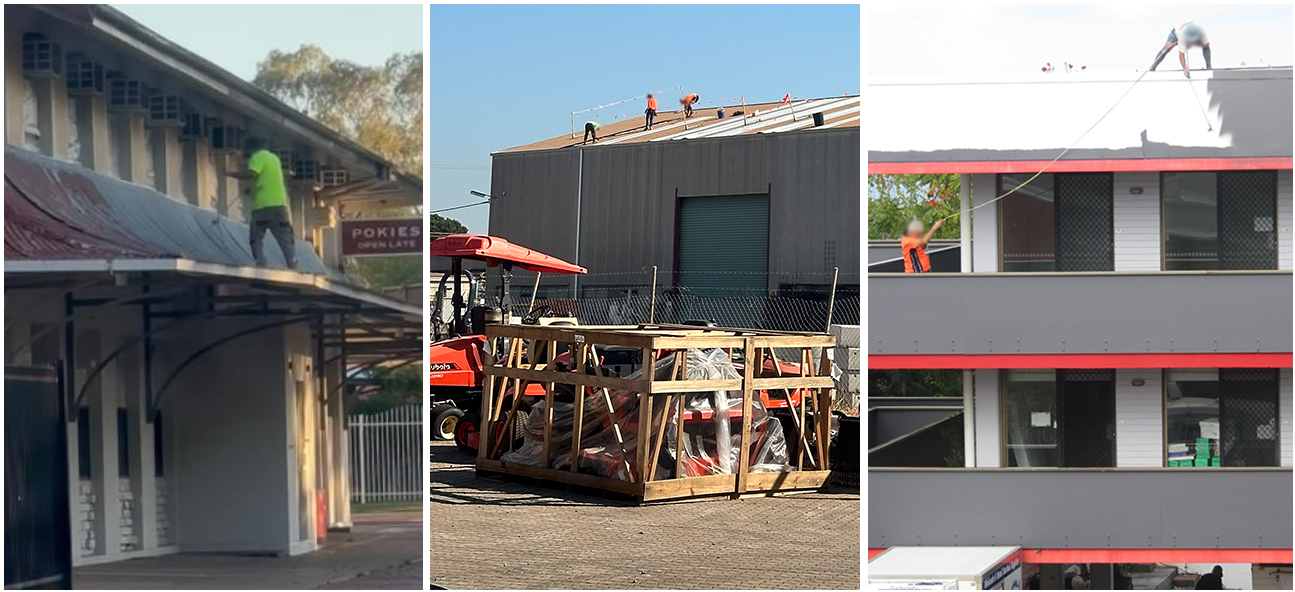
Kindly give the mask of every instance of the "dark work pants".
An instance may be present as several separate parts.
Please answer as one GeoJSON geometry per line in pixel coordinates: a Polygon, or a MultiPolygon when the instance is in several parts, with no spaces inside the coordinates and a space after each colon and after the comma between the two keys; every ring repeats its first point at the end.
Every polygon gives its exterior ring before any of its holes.
{"type": "Polygon", "coordinates": [[[296,269],[295,248],[295,241],[288,209],[284,206],[276,206],[251,211],[250,236],[250,242],[251,250],[257,266],[265,267],[266,263],[264,255],[263,238],[265,232],[269,230],[274,237],[283,255],[288,267],[292,269],[296,269]]]}
{"type": "Polygon", "coordinates": [[[584,142],[588,142],[592,134],[593,141],[597,142],[596,129],[591,123],[585,125],[585,131],[584,142]]]}
{"type": "Polygon", "coordinates": [[[649,130],[652,127],[656,112],[654,109],[645,109],[646,121],[646,126],[649,130]]]}

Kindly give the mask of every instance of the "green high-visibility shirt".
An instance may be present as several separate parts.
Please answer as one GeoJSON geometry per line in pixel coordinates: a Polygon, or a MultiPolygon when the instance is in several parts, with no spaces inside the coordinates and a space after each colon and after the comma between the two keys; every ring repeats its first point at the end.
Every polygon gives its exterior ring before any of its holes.
{"type": "Polygon", "coordinates": [[[601,126],[602,125],[595,121],[589,121],[586,125],[592,126],[594,130],[600,129],[601,126]]]}
{"type": "Polygon", "coordinates": [[[287,205],[287,191],[284,181],[283,170],[278,156],[268,150],[263,149],[254,153],[248,160],[248,169],[257,174],[252,191],[253,199],[252,211],[273,207],[287,205]]]}

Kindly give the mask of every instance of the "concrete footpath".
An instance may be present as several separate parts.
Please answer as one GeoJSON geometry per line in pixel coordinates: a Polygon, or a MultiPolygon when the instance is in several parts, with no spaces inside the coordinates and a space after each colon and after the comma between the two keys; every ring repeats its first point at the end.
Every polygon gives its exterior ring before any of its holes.
{"type": "Polygon", "coordinates": [[[331,533],[323,550],[294,557],[264,557],[209,554],[179,554],[80,567],[74,570],[74,587],[84,589],[402,589],[410,590],[421,589],[424,570],[422,560],[422,513],[409,511],[354,515],[354,529],[349,533],[331,533]]]}
{"type": "Polygon", "coordinates": [[[859,589],[861,568],[860,525],[860,496],[857,488],[771,498],[727,499],[631,507],[602,498],[509,481],[477,477],[469,457],[459,452],[451,442],[432,442],[430,484],[430,581],[432,588],[467,589],[859,589]]]}

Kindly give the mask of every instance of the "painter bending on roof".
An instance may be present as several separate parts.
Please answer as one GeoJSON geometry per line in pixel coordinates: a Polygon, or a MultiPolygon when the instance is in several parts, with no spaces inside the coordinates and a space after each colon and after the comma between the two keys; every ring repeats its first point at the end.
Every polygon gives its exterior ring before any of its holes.
{"type": "Polygon", "coordinates": [[[251,195],[252,200],[249,243],[257,266],[266,266],[263,243],[264,234],[268,229],[275,238],[289,269],[296,269],[295,242],[287,201],[287,193],[282,166],[279,157],[267,149],[264,141],[258,138],[249,138],[244,144],[244,155],[247,159],[247,171],[229,171],[228,176],[252,182],[251,195]]]}
{"type": "Polygon", "coordinates": [[[927,273],[931,271],[931,266],[925,248],[933,236],[943,224],[943,220],[939,220],[934,223],[931,229],[924,234],[924,225],[922,221],[915,219],[909,223],[906,233],[901,238],[901,251],[903,256],[905,273],[927,273]]]}
{"type": "Polygon", "coordinates": [[[653,94],[649,93],[646,97],[647,101],[647,106],[645,110],[646,124],[646,129],[651,131],[654,119],[657,113],[658,104],[656,99],[653,94]]]}
{"type": "Polygon", "coordinates": [[[594,142],[596,143],[597,139],[597,131],[601,126],[600,124],[594,121],[590,121],[585,124],[585,135],[582,143],[587,143],[590,139],[591,135],[594,142]]]}
{"type": "Polygon", "coordinates": [[[1177,45],[1181,63],[1185,77],[1191,78],[1188,68],[1187,50],[1193,47],[1201,47],[1207,70],[1212,70],[1211,53],[1208,37],[1204,29],[1193,21],[1187,21],[1172,29],[1165,44],[1158,54],[1150,70],[1154,71],[1171,49],[1177,45]]]}

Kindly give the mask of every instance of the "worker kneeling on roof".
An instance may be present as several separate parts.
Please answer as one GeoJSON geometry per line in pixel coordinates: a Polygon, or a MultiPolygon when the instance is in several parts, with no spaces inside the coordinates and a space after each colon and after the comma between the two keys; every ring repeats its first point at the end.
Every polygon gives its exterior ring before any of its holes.
{"type": "Polygon", "coordinates": [[[903,257],[905,273],[927,273],[931,271],[930,262],[925,248],[935,233],[943,225],[943,220],[936,221],[930,230],[924,232],[924,223],[920,220],[914,219],[909,224],[906,232],[901,238],[901,249],[903,257]]]}
{"type": "Polygon", "coordinates": [[[1190,74],[1188,69],[1187,50],[1193,47],[1201,47],[1205,62],[1206,70],[1212,70],[1210,45],[1208,37],[1203,28],[1192,21],[1187,21],[1171,29],[1167,41],[1158,54],[1150,70],[1154,71],[1171,49],[1178,46],[1180,61],[1185,77],[1190,78],[1190,74]]]}

